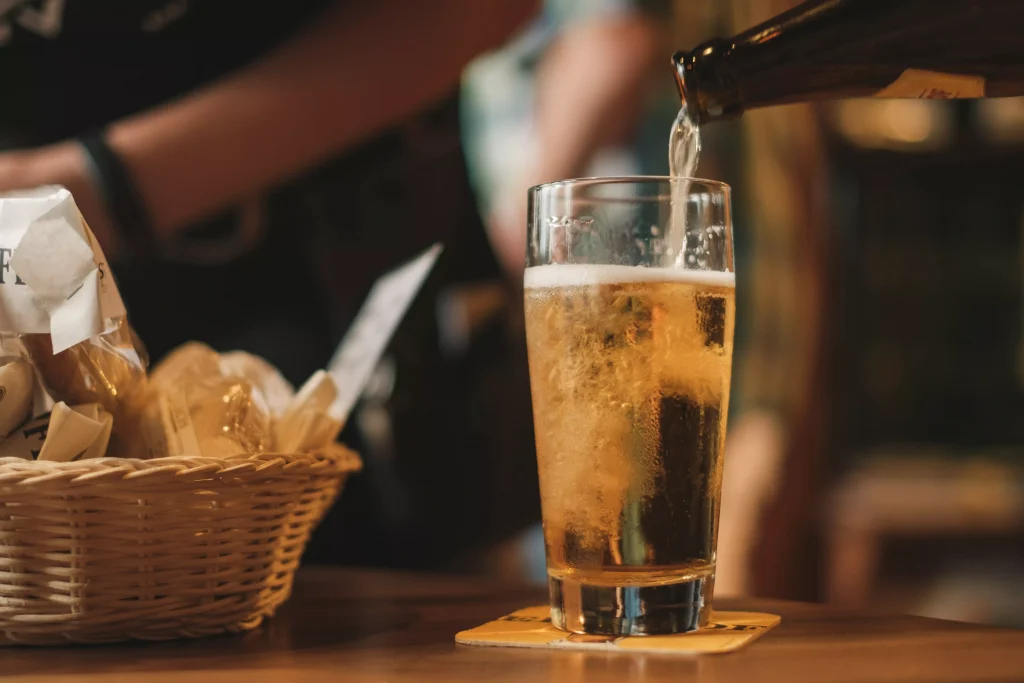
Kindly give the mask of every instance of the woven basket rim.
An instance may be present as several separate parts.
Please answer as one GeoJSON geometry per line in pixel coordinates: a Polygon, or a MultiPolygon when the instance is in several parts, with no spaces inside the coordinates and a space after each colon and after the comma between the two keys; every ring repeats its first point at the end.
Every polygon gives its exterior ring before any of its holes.
{"type": "Polygon", "coordinates": [[[187,638],[245,631],[255,628],[287,599],[307,541],[341,491],[348,476],[360,468],[359,455],[339,444],[311,453],[267,453],[218,458],[179,456],[147,460],[132,458],[103,458],[71,462],[28,461],[16,458],[0,458],[0,646],[16,644],[45,645],[187,638]]]}
{"type": "Polygon", "coordinates": [[[32,461],[14,457],[0,457],[0,475],[14,471],[38,474],[75,472],[83,473],[118,470],[133,472],[152,470],[193,470],[201,468],[213,474],[250,466],[256,462],[262,467],[277,464],[289,465],[295,463],[331,463],[339,472],[352,473],[362,470],[362,461],[356,453],[339,444],[333,444],[323,449],[307,453],[282,453],[272,452],[221,457],[208,457],[196,455],[171,456],[151,459],[106,457],[66,462],[32,461]]]}

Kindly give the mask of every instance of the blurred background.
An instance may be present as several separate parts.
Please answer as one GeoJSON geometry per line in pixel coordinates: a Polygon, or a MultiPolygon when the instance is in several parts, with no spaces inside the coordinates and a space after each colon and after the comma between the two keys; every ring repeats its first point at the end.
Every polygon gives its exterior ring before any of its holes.
{"type": "MultiPolygon", "coordinates": [[[[544,568],[522,311],[527,187],[579,175],[666,174],[669,128],[680,104],[669,56],[718,35],[730,36],[793,6],[793,0],[392,0],[372,3],[308,0],[284,6],[244,2],[0,0],[0,84],[13,94],[0,109],[0,190],[58,182],[69,187],[112,262],[133,323],[155,360],[185,340],[199,339],[219,350],[241,348],[267,357],[296,385],[325,365],[376,278],[439,240],[446,250],[387,352],[342,437],[366,462],[311,542],[306,561],[472,572],[543,582],[544,568]],[[102,127],[134,176],[158,237],[153,253],[133,248],[140,235],[119,234],[74,139],[102,127]]],[[[705,126],[699,174],[734,186],[738,320],[718,559],[717,592],[824,601],[972,621],[1024,625],[1024,100],[977,101],[861,100],[751,111],[738,121],[705,126]]]]}
{"type": "MultiPolygon", "coordinates": [[[[1024,279],[1021,266],[1024,249],[1024,100],[981,101],[861,100],[747,112],[741,121],[705,126],[699,175],[734,185],[739,319],[719,552],[718,594],[739,593],[865,605],[938,617],[1024,626],[1024,279]]],[[[525,186],[545,180],[544,165],[557,167],[564,152],[545,129],[546,92],[558,87],[558,107],[586,122],[571,79],[619,79],[615,106],[600,113],[600,134],[592,135],[575,176],[667,172],[667,133],[679,104],[667,57],[716,35],[732,35],[797,3],[782,0],[549,0],[542,19],[505,49],[476,60],[464,75],[463,133],[479,205],[492,226],[523,219],[525,186]],[[604,64],[645,63],[632,74],[604,64]],[[571,74],[559,83],[559,60],[571,74]]],[[[543,581],[543,550],[537,528],[490,554],[483,568],[543,581]]]]}

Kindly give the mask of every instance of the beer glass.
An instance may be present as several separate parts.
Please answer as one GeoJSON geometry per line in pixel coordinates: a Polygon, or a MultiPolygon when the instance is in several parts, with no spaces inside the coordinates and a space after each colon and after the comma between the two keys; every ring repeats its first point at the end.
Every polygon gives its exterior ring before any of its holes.
{"type": "Polygon", "coordinates": [[[735,315],[730,189],[726,184],[698,179],[637,177],[570,180],[534,187],[529,192],[527,266],[524,277],[526,326],[552,622],[558,627],[576,633],[618,635],[681,633],[705,626],[710,618],[735,315]]]}

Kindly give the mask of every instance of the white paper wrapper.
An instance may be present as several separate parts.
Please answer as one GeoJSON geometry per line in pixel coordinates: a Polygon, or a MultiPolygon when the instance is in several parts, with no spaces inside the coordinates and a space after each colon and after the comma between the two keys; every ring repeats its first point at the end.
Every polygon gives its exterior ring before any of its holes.
{"type": "Polygon", "coordinates": [[[306,452],[327,446],[336,439],[342,428],[342,422],[331,412],[338,396],[338,388],[332,376],[321,369],[312,375],[294,397],[286,410],[274,423],[274,450],[285,453],[306,452]]]}
{"type": "Polygon", "coordinates": [[[150,372],[149,383],[155,401],[146,411],[146,431],[150,442],[158,444],[162,455],[202,455],[208,457],[226,457],[263,451],[274,446],[276,430],[283,426],[284,441],[293,453],[298,446],[325,438],[332,440],[337,432],[332,421],[313,417],[313,412],[325,413],[338,394],[333,381],[324,371],[316,373],[297,396],[292,386],[273,365],[258,356],[240,350],[219,354],[206,344],[189,342],[174,349],[150,372]]]}
{"type": "Polygon", "coordinates": [[[220,355],[220,371],[226,376],[234,376],[247,379],[262,395],[272,416],[280,416],[289,407],[295,395],[295,389],[272,364],[260,357],[243,351],[233,351],[220,355]]]}
{"type": "Polygon", "coordinates": [[[98,242],[83,221],[70,193],[62,187],[45,187],[0,196],[0,328],[6,332],[51,334],[55,354],[103,332],[105,320],[126,315],[123,303],[98,242]]]}
{"type": "Polygon", "coordinates": [[[0,458],[7,457],[14,457],[29,460],[37,459],[46,439],[51,414],[45,414],[34,418],[27,423],[16,429],[0,442],[0,458]]]}
{"type": "Polygon", "coordinates": [[[270,447],[272,436],[270,415],[262,396],[247,380],[237,377],[219,377],[185,387],[183,394],[202,455],[209,457],[223,457],[264,452],[270,447]]]}
{"type": "Polygon", "coordinates": [[[201,455],[207,457],[223,457],[264,452],[271,444],[271,421],[261,395],[244,378],[215,376],[203,380],[162,387],[146,408],[145,430],[148,441],[159,446],[160,455],[172,456],[185,455],[201,455]]]}
{"type": "Polygon", "coordinates": [[[52,461],[63,462],[102,456],[109,442],[113,417],[97,404],[70,407],[59,401],[51,414],[47,435],[37,459],[52,461]]]}
{"type": "Polygon", "coordinates": [[[34,390],[37,383],[34,370],[29,362],[21,358],[9,357],[0,360],[0,437],[5,437],[28,419],[32,410],[34,399],[34,390]]]}
{"type": "Polygon", "coordinates": [[[327,446],[336,440],[342,429],[342,423],[321,412],[312,410],[300,412],[293,416],[283,428],[275,431],[275,450],[284,453],[304,453],[318,450],[327,446]]]}
{"type": "Polygon", "coordinates": [[[85,416],[90,420],[99,424],[100,428],[95,438],[78,459],[84,460],[103,457],[107,454],[107,448],[110,442],[113,424],[113,416],[109,413],[99,404],[90,404],[86,406],[77,406],[72,409],[85,416]]]}
{"type": "Polygon", "coordinates": [[[313,409],[326,413],[332,408],[338,395],[338,387],[332,376],[324,370],[318,370],[306,381],[296,394],[284,414],[285,417],[303,410],[313,409]]]}
{"type": "Polygon", "coordinates": [[[216,377],[221,374],[221,360],[219,354],[207,345],[199,342],[188,342],[177,347],[168,354],[150,371],[150,385],[159,390],[163,390],[178,387],[216,377]]]}
{"type": "Polygon", "coordinates": [[[61,401],[54,405],[52,413],[35,418],[12,433],[0,443],[0,457],[16,457],[29,460],[33,459],[63,462],[100,457],[104,457],[109,442],[113,420],[112,416],[96,403],[70,407],[61,401]]]}
{"type": "Polygon", "coordinates": [[[436,244],[412,260],[379,278],[374,284],[367,298],[328,365],[327,370],[337,381],[338,395],[331,412],[332,417],[344,423],[363,392],[387,345],[441,253],[442,245],[436,244]]]}
{"type": "Polygon", "coordinates": [[[201,455],[201,450],[187,403],[182,392],[161,393],[156,400],[160,417],[160,424],[163,430],[163,439],[166,444],[166,456],[191,455],[201,455]]]}

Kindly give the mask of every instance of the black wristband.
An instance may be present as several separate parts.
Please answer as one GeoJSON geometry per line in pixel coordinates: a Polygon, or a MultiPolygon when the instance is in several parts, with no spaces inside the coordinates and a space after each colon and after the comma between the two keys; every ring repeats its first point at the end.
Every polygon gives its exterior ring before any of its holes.
{"type": "Polygon", "coordinates": [[[102,133],[89,133],[78,138],[89,166],[94,183],[104,203],[118,234],[130,252],[137,256],[151,256],[156,250],[157,245],[153,233],[149,213],[141,196],[128,170],[118,155],[109,147],[102,133]]]}

